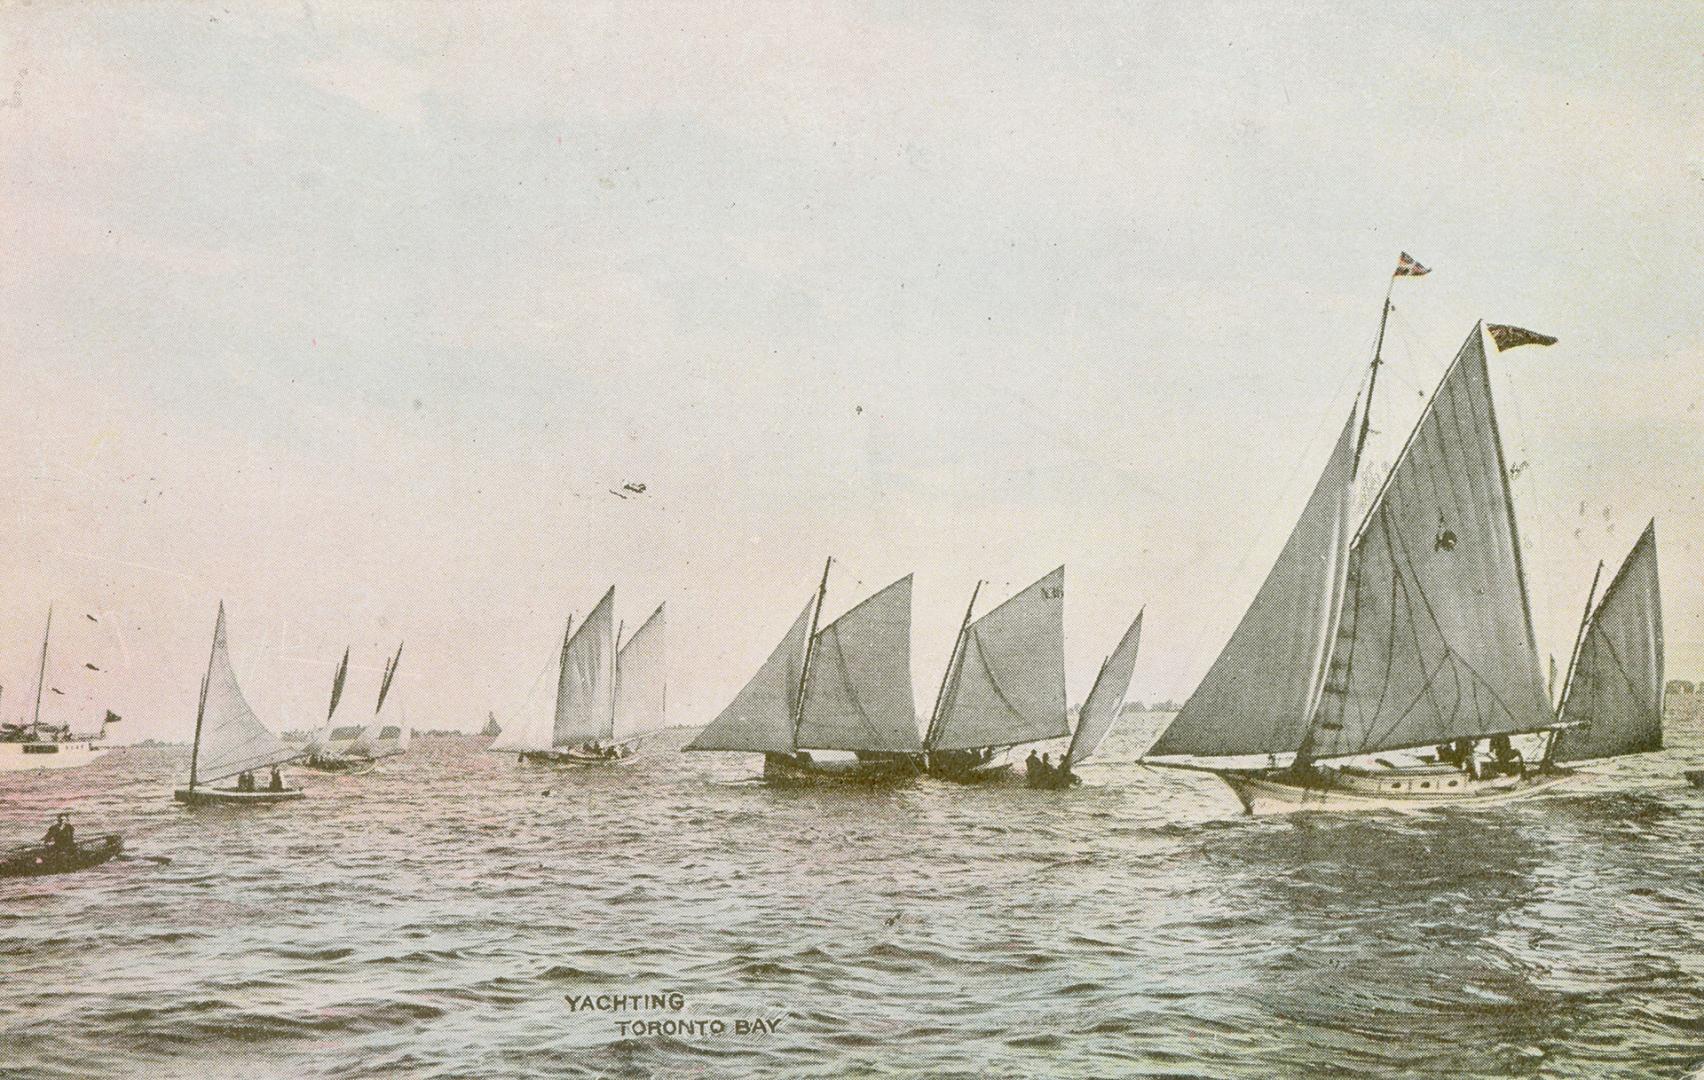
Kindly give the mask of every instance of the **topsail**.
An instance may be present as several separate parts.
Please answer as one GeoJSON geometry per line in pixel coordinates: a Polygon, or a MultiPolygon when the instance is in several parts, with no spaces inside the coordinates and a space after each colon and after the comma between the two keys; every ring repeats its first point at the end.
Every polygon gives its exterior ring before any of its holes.
{"type": "Polygon", "coordinates": [[[1476,327],[1452,363],[1375,502],[1354,545],[1335,649],[1306,752],[1314,757],[1348,756],[1494,734],[1541,730],[1553,725],[1533,636],[1505,465],[1497,432],[1481,331],[1476,327]]]}
{"type": "Polygon", "coordinates": [[[967,626],[951,661],[928,750],[958,750],[1005,746],[1062,737],[1068,733],[1063,634],[1063,570],[1062,566],[967,626]]]}
{"type": "Polygon", "coordinates": [[[303,750],[284,744],[264,726],[247,703],[240,689],[228,655],[224,609],[221,603],[218,613],[192,763],[192,783],[212,783],[241,773],[291,761],[303,755],[303,750]]]}
{"type": "Polygon", "coordinates": [[[1560,722],[1570,725],[1557,732],[1551,759],[1561,762],[1602,758],[1661,749],[1664,683],[1662,625],[1653,521],[1647,527],[1604,594],[1584,632],[1560,712],[1560,722]]]}
{"type": "Polygon", "coordinates": [[[805,688],[796,731],[796,746],[807,749],[916,753],[924,749],[917,730],[910,669],[911,578],[910,574],[862,602],[818,633],[809,680],[805,688]]]}

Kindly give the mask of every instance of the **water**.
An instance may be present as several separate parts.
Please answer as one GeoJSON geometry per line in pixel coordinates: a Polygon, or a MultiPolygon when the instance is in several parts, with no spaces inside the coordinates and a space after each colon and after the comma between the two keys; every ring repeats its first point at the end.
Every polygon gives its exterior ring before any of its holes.
{"type": "MultiPolygon", "coordinates": [[[[686,733],[668,732],[639,764],[606,772],[547,772],[478,751],[481,739],[426,740],[365,778],[305,777],[309,799],[276,809],[186,811],[168,799],[185,752],[126,749],[83,771],[0,777],[0,838],[34,838],[55,808],[73,807],[83,833],[120,829],[140,859],[61,878],[0,882],[0,1076],[608,1076],[1686,1076],[1704,1063],[1703,794],[1677,779],[1701,738],[1696,718],[1670,724],[1671,753],[1625,762],[1575,792],[1486,810],[1248,819],[1216,781],[1116,765],[1086,772],[1091,785],[1066,794],[923,783],[903,792],[783,791],[745,782],[755,758],[674,753],[686,733]],[[574,1011],[568,995],[679,993],[680,1010],[574,1011]],[[723,1034],[619,1034],[620,1020],[724,1022],[723,1034]],[[734,1034],[734,1021],[780,1020],[775,1031],[734,1034]]],[[[1110,756],[1144,736],[1128,728],[1115,734],[1110,756]]]]}

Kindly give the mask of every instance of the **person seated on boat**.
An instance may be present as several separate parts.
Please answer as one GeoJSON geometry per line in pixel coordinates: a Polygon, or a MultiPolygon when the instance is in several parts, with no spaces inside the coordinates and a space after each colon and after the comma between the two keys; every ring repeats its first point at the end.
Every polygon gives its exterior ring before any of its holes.
{"type": "Polygon", "coordinates": [[[65,850],[74,848],[74,829],[69,820],[68,814],[60,813],[47,831],[43,838],[43,843],[56,850],[65,850]]]}
{"type": "Polygon", "coordinates": [[[606,759],[615,759],[620,756],[616,747],[612,745],[603,749],[602,756],[606,759]]]}
{"type": "Polygon", "coordinates": [[[1491,775],[1502,775],[1519,776],[1524,775],[1524,759],[1518,750],[1513,747],[1510,738],[1507,734],[1499,734],[1490,738],[1490,747],[1493,761],[1487,771],[1491,775]]]}
{"type": "Polygon", "coordinates": [[[1457,739],[1454,745],[1454,759],[1452,763],[1457,765],[1472,779],[1476,780],[1480,778],[1479,766],[1475,756],[1476,739],[1468,738],[1457,739]]]}
{"type": "Polygon", "coordinates": [[[1460,765],[1460,760],[1454,748],[1448,742],[1435,746],[1435,754],[1437,762],[1442,765],[1460,765]]]}
{"type": "Polygon", "coordinates": [[[272,792],[283,792],[285,788],[279,767],[274,765],[271,770],[268,790],[272,792]]]}
{"type": "Polygon", "coordinates": [[[1057,781],[1057,772],[1051,761],[1050,754],[1044,753],[1041,759],[1039,770],[1039,778],[1042,784],[1050,786],[1057,781]]]}
{"type": "Polygon", "coordinates": [[[244,771],[238,775],[236,782],[236,790],[239,792],[248,792],[253,790],[253,777],[251,773],[244,771]]]}
{"type": "Polygon", "coordinates": [[[1038,784],[1041,778],[1042,761],[1033,747],[1025,761],[1026,781],[1032,785],[1038,784]]]}

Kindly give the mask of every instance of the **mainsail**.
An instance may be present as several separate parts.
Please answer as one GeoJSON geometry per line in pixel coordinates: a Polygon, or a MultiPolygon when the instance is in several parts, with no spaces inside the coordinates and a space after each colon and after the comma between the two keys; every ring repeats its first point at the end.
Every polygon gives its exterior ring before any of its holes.
{"type": "Polygon", "coordinates": [[[1558,718],[1568,726],[1557,732],[1551,758],[1560,762],[1597,759],[1661,749],[1664,694],[1664,666],[1661,609],[1653,522],[1648,525],[1604,594],[1585,629],[1558,718]]]}
{"type": "Polygon", "coordinates": [[[1066,767],[1092,757],[1120,715],[1133,673],[1140,642],[1143,615],[1140,611],[1115,648],[1104,662],[1079,715],[1078,724],[1064,759],[1066,767]]]}
{"type": "Polygon", "coordinates": [[[1064,567],[1060,567],[967,626],[951,660],[927,746],[928,750],[959,750],[1006,746],[1061,737],[1069,733],[1064,669],[1063,590],[1064,567]]]}
{"type": "Polygon", "coordinates": [[[612,585],[569,641],[563,653],[552,740],[554,747],[564,747],[592,740],[610,740],[613,736],[613,717],[614,627],[613,622],[614,588],[612,585]]]}
{"type": "Polygon", "coordinates": [[[305,751],[282,743],[261,722],[247,703],[239,687],[228,654],[224,608],[221,603],[218,613],[192,760],[191,783],[211,783],[244,772],[263,768],[299,758],[305,751]]]}
{"type": "Polygon", "coordinates": [[[1148,753],[1154,755],[1230,756],[1292,752],[1300,747],[1305,738],[1340,603],[1345,569],[1354,467],[1356,418],[1353,409],[1301,517],[1244,617],[1199,686],[1148,753]]]}
{"type": "Polygon", "coordinates": [[[911,575],[907,575],[850,610],[817,634],[810,679],[805,688],[796,731],[796,746],[807,749],[918,753],[923,749],[917,729],[910,670],[911,575]]]}
{"type": "MultiPolygon", "coordinates": [[[[1494,734],[1541,730],[1553,725],[1534,640],[1506,471],[1494,415],[1481,330],[1477,325],[1452,363],[1381,490],[1354,545],[1334,653],[1305,753],[1313,757],[1348,756],[1494,734]]],[[[1283,751],[1293,746],[1269,744],[1258,752],[1283,751]]]]}
{"type": "Polygon", "coordinates": [[[794,750],[795,709],[798,702],[813,613],[817,600],[812,596],[776,649],[725,709],[686,746],[685,750],[790,753],[794,750]]]}
{"type": "Polygon", "coordinates": [[[333,749],[333,718],[341,698],[347,675],[350,651],[348,647],[334,675],[326,723],[311,735],[305,749],[310,756],[325,756],[339,751],[333,749]]]}
{"type": "Polygon", "coordinates": [[[615,666],[613,739],[625,742],[659,730],[664,726],[666,705],[665,606],[660,604],[648,619],[618,650],[615,666]]]}

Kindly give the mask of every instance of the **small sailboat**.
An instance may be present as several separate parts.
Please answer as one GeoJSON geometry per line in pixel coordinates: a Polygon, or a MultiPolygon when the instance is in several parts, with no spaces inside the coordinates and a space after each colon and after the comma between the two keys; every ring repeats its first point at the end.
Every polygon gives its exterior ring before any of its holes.
{"type": "Polygon", "coordinates": [[[1654,521],[1649,523],[1598,602],[1583,623],[1558,710],[1558,725],[1547,746],[1545,762],[1559,764],[1586,762],[1663,749],[1662,724],[1665,704],[1664,647],[1654,521]]]}
{"type": "Polygon", "coordinates": [[[1058,789],[1068,788],[1080,782],[1072,767],[1091,759],[1112,729],[1122,712],[1139,650],[1143,615],[1140,610],[1115,648],[1103,661],[1089,694],[1080,710],[1077,725],[1068,748],[1059,765],[1045,775],[1039,774],[1028,780],[1031,787],[1058,789]]]}
{"type": "Polygon", "coordinates": [[[828,560],[820,586],[773,653],[728,706],[684,749],[688,751],[726,751],[764,754],[764,777],[773,782],[843,780],[864,783],[896,783],[915,778],[923,745],[918,735],[910,672],[911,575],[905,577],[874,594],[825,627],[818,629],[832,559],[828,560]],[[854,755],[849,758],[818,758],[820,751],[854,755]]]}
{"type": "Polygon", "coordinates": [[[501,726],[497,722],[493,711],[488,711],[488,719],[480,733],[484,737],[495,738],[501,734],[502,730],[501,726]]]}
{"type": "Polygon", "coordinates": [[[351,752],[365,759],[369,764],[404,753],[411,739],[412,729],[404,717],[384,712],[390,690],[400,659],[403,645],[399,643],[397,653],[388,659],[382,676],[373,719],[366,725],[351,752]]]}
{"type": "Polygon", "coordinates": [[[1064,567],[1058,568],[972,622],[978,582],[953,648],[924,738],[926,770],[930,775],[961,782],[977,782],[1000,777],[1011,769],[1008,752],[1018,745],[1060,738],[1069,734],[1064,665],[1063,596],[1064,567]]]}
{"type": "MultiPolygon", "coordinates": [[[[1353,491],[1368,426],[1368,414],[1352,412],[1291,535],[1250,607],[1208,673],[1144,758],[1151,764],[1209,771],[1228,784],[1249,813],[1464,804],[1521,798],[1564,781],[1571,772],[1558,764],[1571,739],[1554,733],[1564,724],[1549,705],[1535,642],[1505,461],[1493,410],[1485,344],[1486,326],[1479,324],[1458,351],[1355,532],[1349,530],[1353,491]],[[1530,767],[1510,746],[1510,736],[1543,735],[1552,740],[1550,756],[1530,767]],[[1488,737],[1503,760],[1482,771],[1472,763],[1472,746],[1488,737]],[[1408,763],[1375,755],[1438,746],[1436,758],[1408,763]],[[1254,767],[1226,759],[1265,758],[1254,767]],[[1450,746],[1466,759],[1450,764],[1450,746]]],[[[1380,361],[1376,346],[1366,396],[1369,407],[1380,361]]]]}
{"type": "Polygon", "coordinates": [[[0,851],[0,878],[32,877],[74,872],[104,864],[123,852],[123,838],[117,834],[107,834],[76,841],[68,847],[39,843],[0,851]]]}
{"type": "Polygon", "coordinates": [[[624,764],[633,758],[641,741],[664,726],[666,703],[665,607],[661,604],[624,644],[613,617],[615,589],[611,587],[576,631],[569,619],[560,655],[558,683],[554,713],[511,723],[492,741],[489,751],[516,753],[521,761],[537,764],[600,765],[624,764]]]}
{"type": "Polygon", "coordinates": [[[351,753],[365,730],[361,724],[336,724],[335,719],[347,676],[350,653],[348,647],[334,675],[326,723],[310,738],[301,765],[319,771],[350,774],[370,770],[371,761],[364,756],[351,753]]]}
{"type": "Polygon", "coordinates": [[[220,603],[207,670],[201,685],[188,786],[174,790],[174,800],[187,804],[257,804],[281,802],[302,798],[303,789],[281,786],[275,789],[243,782],[257,770],[281,765],[299,759],[306,751],[283,743],[259,720],[243,696],[228,655],[225,613],[220,603]],[[238,777],[237,784],[227,787],[212,786],[238,777]]]}
{"type": "Polygon", "coordinates": [[[71,724],[43,724],[41,717],[42,694],[47,684],[48,651],[52,625],[52,611],[50,607],[38,668],[38,681],[33,714],[29,723],[0,723],[0,772],[9,772],[72,768],[90,764],[108,752],[108,747],[101,745],[109,725],[118,721],[119,717],[108,709],[98,732],[94,736],[74,734],[71,724]]]}

